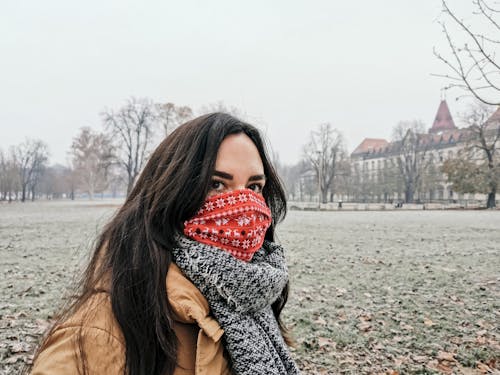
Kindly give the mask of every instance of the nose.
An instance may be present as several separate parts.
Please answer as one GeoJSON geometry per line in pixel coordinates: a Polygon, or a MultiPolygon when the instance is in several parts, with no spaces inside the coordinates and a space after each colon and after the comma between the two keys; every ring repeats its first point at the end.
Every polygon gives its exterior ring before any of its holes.
{"type": "Polygon", "coordinates": [[[245,185],[243,184],[235,186],[236,187],[232,190],[240,190],[247,189],[245,185]]]}
{"type": "Polygon", "coordinates": [[[239,190],[247,189],[247,179],[245,175],[245,178],[237,176],[234,176],[234,178],[227,186],[227,190],[228,192],[232,191],[239,190]]]}

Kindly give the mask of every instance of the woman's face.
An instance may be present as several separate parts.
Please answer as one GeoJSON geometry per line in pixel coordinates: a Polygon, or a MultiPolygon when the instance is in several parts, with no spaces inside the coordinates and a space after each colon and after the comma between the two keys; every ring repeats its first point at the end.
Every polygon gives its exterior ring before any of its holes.
{"type": "Polygon", "coordinates": [[[240,189],[248,188],[261,195],[265,182],[264,167],[257,148],[251,139],[244,132],[227,136],[220,145],[217,155],[214,174],[213,172],[211,187],[208,196],[212,196],[218,194],[240,189]]]}

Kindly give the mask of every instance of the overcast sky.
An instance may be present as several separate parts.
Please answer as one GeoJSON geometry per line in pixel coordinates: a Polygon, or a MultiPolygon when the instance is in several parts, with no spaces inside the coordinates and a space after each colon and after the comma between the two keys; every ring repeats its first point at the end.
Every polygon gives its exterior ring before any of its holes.
{"type": "MultiPolygon", "coordinates": [[[[64,163],[72,139],[83,125],[103,130],[99,113],[105,108],[117,108],[131,96],[151,98],[156,101],[188,105],[196,111],[203,106],[218,101],[237,107],[262,127],[283,162],[297,162],[311,129],[328,121],[345,135],[350,152],[366,137],[390,138],[392,129],[399,120],[421,119],[430,127],[438,107],[445,81],[430,74],[446,72],[446,68],[432,55],[434,45],[446,52],[445,41],[438,22],[441,6],[439,0],[280,1],[190,1],[160,1],[90,0],[79,2],[58,0],[30,1],[3,1],[0,19],[0,149],[19,143],[26,137],[40,138],[47,142],[51,151],[51,162],[64,163]]],[[[464,110],[465,102],[453,100],[460,93],[448,93],[447,98],[453,115],[464,110]]],[[[455,9],[466,16],[469,9],[469,0],[451,1],[455,9]]]]}

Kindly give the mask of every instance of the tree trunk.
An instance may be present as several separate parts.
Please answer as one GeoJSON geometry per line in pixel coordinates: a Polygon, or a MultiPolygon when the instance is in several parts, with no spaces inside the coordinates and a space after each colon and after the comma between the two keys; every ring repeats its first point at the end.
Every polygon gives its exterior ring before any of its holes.
{"type": "Polygon", "coordinates": [[[321,193],[322,197],[320,198],[322,198],[322,202],[320,203],[327,203],[328,201],[328,191],[327,192],[326,190],[321,192],[322,194],[321,193]]]}
{"type": "Polygon", "coordinates": [[[22,190],[21,202],[25,202],[26,196],[26,185],[23,185],[22,190]]]}
{"type": "Polygon", "coordinates": [[[413,203],[413,199],[414,193],[413,188],[410,186],[405,189],[405,203],[413,203]]]}
{"type": "Polygon", "coordinates": [[[487,202],[486,208],[495,208],[496,206],[496,188],[494,189],[488,193],[487,202]]]}

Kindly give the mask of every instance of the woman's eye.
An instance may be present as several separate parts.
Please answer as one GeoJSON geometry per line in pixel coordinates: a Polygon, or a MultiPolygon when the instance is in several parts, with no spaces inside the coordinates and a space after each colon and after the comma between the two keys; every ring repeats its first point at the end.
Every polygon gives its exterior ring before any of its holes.
{"type": "Polygon", "coordinates": [[[223,182],[215,180],[213,180],[211,184],[211,190],[213,190],[220,191],[224,189],[224,185],[223,182]]]}
{"type": "Polygon", "coordinates": [[[261,193],[263,188],[262,184],[258,183],[256,183],[248,186],[248,189],[252,190],[256,193],[261,193]]]}

